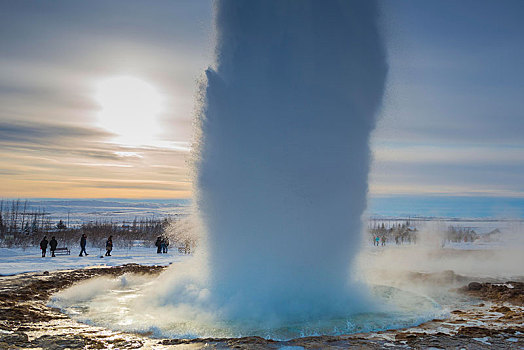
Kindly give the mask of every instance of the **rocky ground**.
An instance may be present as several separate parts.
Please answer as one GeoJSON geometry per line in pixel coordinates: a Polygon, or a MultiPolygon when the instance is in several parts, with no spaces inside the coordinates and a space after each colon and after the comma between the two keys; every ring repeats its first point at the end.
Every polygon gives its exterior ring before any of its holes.
{"type": "Polygon", "coordinates": [[[375,349],[392,348],[415,349],[494,349],[524,349],[524,282],[490,283],[472,282],[454,292],[466,294],[481,301],[474,306],[452,311],[448,319],[436,319],[418,326],[407,329],[339,336],[325,336],[301,338],[288,341],[275,341],[254,337],[235,339],[153,339],[144,334],[140,335],[113,331],[76,322],[57,310],[46,306],[50,295],[79,281],[101,275],[117,276],[126,273],[157,274],[164,268],[156,266],[125,265],[118,267],[85,269],[68,271],[0,277],[0,349],[102,349],[106,348],[125,349],[195,349],[207,348],[216,349],[278,349],[288,347],[311,349],[375,349]]]}

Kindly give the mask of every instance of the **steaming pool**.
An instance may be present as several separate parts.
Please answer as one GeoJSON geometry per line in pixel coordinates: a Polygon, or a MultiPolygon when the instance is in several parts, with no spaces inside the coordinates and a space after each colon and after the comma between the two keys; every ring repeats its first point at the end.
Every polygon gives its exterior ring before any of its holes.
{"type": "Polygon", "coordinates": [[[174,305],[181,314],[177,315],[171,305],[151,307],[147,303],[146,292],[153,282],[129,275],[109,280],[104,278],[103,284],[107,286],[101,288],[101,279],[71,287],[56,294],[51,299],[50,306],[56,307],[73,319],[79,322],[112,330],[143,334],[153,338],[237,338],[249,336],[256,336],[276,340],[288,340],[301,337],[324,335],[338,335],[408,327],[416,325],[432,319],[444,316],[447,312],[434,299],[392,287],[375,285],[369,288],[370,298],[375,301],[375,310],[371,312],[348,315],[344,317],[309,320],[294,322],[274,322],[262,324],[244,319],[232,321],[223,321],[211,316],[201,317],[202,310],[188,305],[174,305]]]}

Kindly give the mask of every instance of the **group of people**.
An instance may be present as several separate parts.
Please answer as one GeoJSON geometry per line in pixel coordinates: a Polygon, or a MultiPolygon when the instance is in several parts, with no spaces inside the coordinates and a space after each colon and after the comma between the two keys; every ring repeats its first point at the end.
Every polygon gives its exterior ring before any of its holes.
{"type": "Polygon", "coordinates": [[[169,241],[167,237],[158,236],[156,242],[155,241],[155,245],[157,248],[157,252],[158,254],[163,253],[167,253],[168,251],[169,241]]]}
{"type": "MultiPolygon", "coordinates": [[[[40,244],[40,248],[42,251],[42,257],[45,257],[48,244],[50,247],[51,257],[55,257],[55,252],[57,248],[58,243],[54,235],[49,242],[45,235],[40,244]]],[[[87,238],[86,234],[82,234],[80,242],[80,246],[81,250],[79,255],[80,257],[89,255],[86,250],[87,238]]],[[[110,235],[106,242],[106,251],[105,256],[111,256],[111,252],[113,248],[112,235],[110,235]]]]}
{"type": "Polygon", "coordinates": [[[375,247],[380,245],[385,246],[386,244],[386,240],[387,240],[385,236],[379,237],[380,236],[375,236],[373,242],[375,247]]]}
{"type": "Polygon", "coordinates": [[[42,251],[42,257],[45,257],[47,249],[48,243],[50,247],[51,256],[54,257],[55,257],[55,253],[58,243],[54,236],[51,239],[51,241],[48,241],[46,236],[45,235],[43,239],[40,243],[40,247],[42,251]]]}
{"type": "MultiPolygon", "coordinates": [[[[40,247],[42,251],[42,257],[45,257],[48,245],[50,246],[51,257],[55,257],[55,252],[57,248],[58,243],[54,235],[49,242],[45,235],[40,243],[40,247]]],[[[168,251],[169,242],[168,238],[163,236],[158,236],[155,245],[157,248],[157,253],[167,253],[168,251]]],[[[86,234],[82,234],[80,241],[80,246],[81,250],[79,255],[80,257],[89,255],[86,250],[87,240],[86,234]]],[[[107,240],[105,245],[106,251],[105,256],[110,256],[113,249],[112,235],[110,235],[107,240]]]]}

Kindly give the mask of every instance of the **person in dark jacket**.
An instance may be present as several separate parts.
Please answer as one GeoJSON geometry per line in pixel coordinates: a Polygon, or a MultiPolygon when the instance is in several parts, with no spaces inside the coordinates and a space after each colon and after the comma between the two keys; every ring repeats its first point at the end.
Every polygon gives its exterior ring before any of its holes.
{"type": "Polygon", "coordinates": [[[87,240],[86,234],[83,234],[81,238],[80,244],[81,248],[81,252],[80,252],[79,256],[83,256],[82,253],[85,253],[86,257],[88,254],[85,249],[86,247],[86,238],[87,240]]]}
{"type": "Polygon", "coordinates": [[[112,235],[111,234],[106,242],[106,252],[105,256],[111,256],[111,252],[113,247],[112,239],[112,235]]]}
{"type": "Polygon", "coordinates": [[[157,239],[155,243],[155,245],[157,248],[157,252],[158,254],[162,253],[162,239],[159,235],[159,237],[157,237],[157,239]]]}
{"type": "Polygon", "coordinates": [[[42,257],[45,257],[46,252],[48,243],[46,236],[44,236],[44,237],[40,243],[40,247],[42,251],[42,257]]]}
{"type": "Polygon", "coordinates": [[[163,237],[165,238],[162,241],[162,253],[167,253],[168,251],[169,241],[167,237],[163,237]]]}
{"type": "Polygon", "coordinates": [[[49,242],[51,254],[52,254],[52,257],[55,257],[55,251],[57,247],[57,241],[54,236],[53,236],[50,242],[49,242]]]}

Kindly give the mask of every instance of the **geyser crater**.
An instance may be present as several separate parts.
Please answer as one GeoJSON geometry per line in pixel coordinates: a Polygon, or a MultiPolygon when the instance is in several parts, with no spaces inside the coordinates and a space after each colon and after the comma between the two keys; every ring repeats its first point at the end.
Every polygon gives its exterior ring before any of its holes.
{"type": "MultiPolygon", "coordinates": [[[[359,313],[335,317],[328,316],[315,319],[293,320],[284,319],[261,322],[250,319],[225,320],[220,317],[219,308],[202,301],[185,299],[178,302],[163,303],[160,299],[158,303],[152,302],[151,296],[157,293],[157,278],[134,275],[126,275],[116,278],[97,278],[80,283],[53,296],[50,305],[58,308],[77,321],[114,330],[145,334],[157,338],[237,338],[247,336],[258,336],[269,339],[284,340],[307,336],[330,335],[338,335],[407,327],[421,323],[444,315],[446,311],[441,309],[439,305],[429,298],[388,286],[370,286],[369,292],[376,305],[376,311],[359,313]]],[[[195,297],[199,294],[194,287],[188,287],[188,292],[195,297]]]]}

